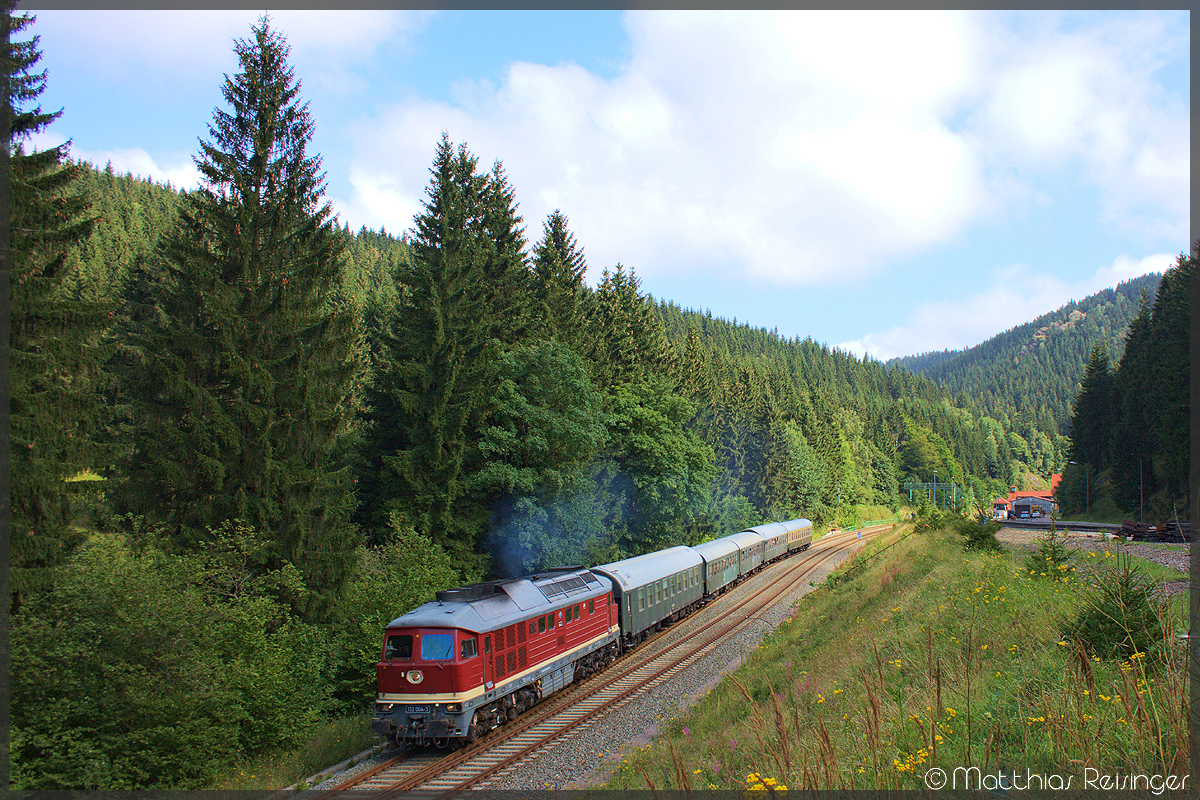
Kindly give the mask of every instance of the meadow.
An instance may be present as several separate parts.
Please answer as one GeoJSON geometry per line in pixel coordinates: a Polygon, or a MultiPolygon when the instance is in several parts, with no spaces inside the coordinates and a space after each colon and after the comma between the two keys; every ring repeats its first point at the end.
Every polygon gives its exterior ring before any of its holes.
{"type": "Polygon", "coordinates": [[[981,775],[1016,774],[1081,785],[1085,777],[1097,788],[1103,776],[1182,775],[1188,766],[1186,652],[1178,637],[1186,628],[1186,595],[1164,600],[1142,563],[1119,552],[1077,553],[1049,537],[1035,553],[1002,550],[993,530],[964,519],[940,518],[899,526],[864,548],[796,606],[792,615],[732,674],[668,726],[654,743],[626,754],[607,788],[704,790],[921,789],[958,768],[978,768],[981,775]]]}

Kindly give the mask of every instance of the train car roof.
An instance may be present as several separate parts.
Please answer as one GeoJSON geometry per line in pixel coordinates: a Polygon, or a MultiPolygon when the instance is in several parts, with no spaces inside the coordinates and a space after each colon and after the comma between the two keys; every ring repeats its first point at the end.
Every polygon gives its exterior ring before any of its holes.
{"type": "Polygon", "coordinates": [[[765,539],[777,536],[786,535],[789,529],[785,524],[776,522],[750,528],[741,533],[756,532],[765,539]]]}
{"type": "Polygon", "coordinates": [[[763,537],[753,530],[747,530],[725,537],[725,539],[734,543],[740,548],[750,547],[763,542],[763,537]]]}
{"type": "Polygon", "coordinates": [[[618,582],[623,590],[639,587],[651,582],[692,567],[699,566],[704,562],[694,548],[683,546],[678,546],[669,549],[591,568],[596,572],[607,575],[618,582]]]}
{"type": "Polygon", "coordinates": [[[812,527],[813,523],[809,520],[805,518],[799,518],[778,523],[785,526],[790,530],[794,530],[812,527]]]}
{"type": "Polygon", "coordinates": [[[693,546],[692,549],[699,553],[704,560],[710,562],[724,556],[730,555],[738,550],[737,545],[726,538],[721,538],[693,546]]]}
{"type": "Polygon", "coordinates": [[[453,627],[477,633],[489,631],[530,618],[575,600],[589,600],[606,594],[611,588],[609,582],[581,568],[546,571],[530,577],[493,581],[437,592],[437,600],[422,605],[393,620],[387,627],[453,627]]]}

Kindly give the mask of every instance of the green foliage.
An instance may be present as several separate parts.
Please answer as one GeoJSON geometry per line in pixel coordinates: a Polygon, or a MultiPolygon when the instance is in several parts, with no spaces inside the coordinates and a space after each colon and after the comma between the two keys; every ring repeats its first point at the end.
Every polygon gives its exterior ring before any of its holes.
{"type": "Polygon", "coordinates": [[[103,367],[108,348],[100,344],[108,310],[105,304],[74,296],[65,286],[75,277],[68,251],[87,238],[92,227],[89,197],[79,181],[80,169],[66,160],[67,144],[31,153],[24,152],[24,142],[50,125],[62,113],[42,114],[40,107],[28,108],[45,89],[45,72],[30,73],[41,57],[36,36],[21,43],[12,39],[35,20],[5,7],[3,18],[5,79],[11,88],[5,99],[11,117],[11,136],[6,139],[10,200],[6,208],[9,308],[9,380],[11,556],[10,575],[14,602],[18,604],[30,593],[47,588],[53,566],[60,564],[81,541],[71,528],[72,514],[67,479],[85,467],[102,465],[107,458],[97,439],[107,417],[99,396],[108,378],[103,367]]]}
{"type": "Polygon", "coordinates": [[[765,493],[773,505],[802,510],[807,514],[822,518],[826,515],[824,499],[828,491],[828,475],[819,457],[809,444],[798,424],[791,421],[772,427],[770,448],[766,461],[766,480],[765,493]]]}
{"type": "Polygon", "coordinates": [[[600,394],[592,387],[583,361],[565,345],[552,340],[504,353],[494,364],[496,387],[486,429],[478,446],[485,459],[482,467],[469,478],[474,494],[486,496],[492,511],[486,545],[504,574],[518,575],[556,564],[579,563],[595,534],[595,513],[587,499],[594,484],[596,469],[589,463],[608,437],[600,394]]]}
{"type": "Polygon", "coordinates": [[[584,282],[586,263],[582,250],[567,226],[569,219],[557,208],[544,223],[542,239],[535,245],[533,263],[533,293],[536,312],[534,316],[540,321],[539,335],[543,338],[555,338],[569,344],[579,352],[584,351],[584,332],[577,323],[579,311],[587,295],[587,288],[584,282]]]}
{"type": "Polygon", "coordinates": [[[267,542],[246,526],[230,525],[210,533],[215,543],[209,555],[170,555],[151,542],[136,552],[116,537],[96,536],[60,569],[54,588],[21,608],[12,621],[12,753],[14,789],[101,788],[201,788],[219,769],[245,756],[300,743],[308,728],[327,715],[333,649],[326,633],[297,618],[272,594],[279,575],[258,572],[250,567],[267,542]]]}
{"type": "Polygon", "coordinates": [[[961,536],[964,549],[968,551],[1000,551],[1002,547],[996,537],[996,532],[1000,530],[1001,524],[993,520],[981,521],[955,515],[943,517],[935,510],[932,514],[931,525],[944,525],[949,523],[953,530],[961,536]]]}
{"type": "Polygon", "coordinates": [[[584,316],[587,337],[582,346],[591,368],[594,383],[604,389],[641,380],[645,375],[660,374],[668,348],[662,324],[656,315],[652,299],[639,293],[640,282],[632,269],[627,272],[619,263],[612,272],[605,270],[600,285],[585,297],[584,316]]]}
{"type": "Polygon", "coordinates": [[[462,144],[456,150],[445,134],[437,149],[423,213],[416,217],[411,260],[396,277],[404,289],[402,300],[382,325],[373,384],[367,390],[368,409],[360,480],[365,524],[381,530],[390,512],[446,548],[458,564],[480,567],[475,548],[487,511],[463,502],[478,425],[487,407],[489,342],[494,329],[485,267],[511,268],[511,236],[495,242],[493,203],[508,190],[490,187],[494,178],[476,172],[477,160],[462,144]]]}
{"type": "Polygon", "coordinates": [[[1037,549],[1026,555],[1024,566],[1028,573],[1036,577],[1046,577],[1052,579],[1060,579],[1066,571],[1073,570],[1074,551],[1066,546],[1067,538],[1065,532],[1061,534],[1053,527],[1040,537],[1037,549]]]}
{"type": "Polygon", "coordinates": [[[389,539],[385,545],[358,551],[358,567],[343,591],[331,629],[337,652],[338,671],[334,681],[334,694],[344,711],[357,712],[373,701],[375,693],[375,664],[379,660],[383,630],[391,621],[423,603],[433,599],[436,591],[457,585],[460,577],[453,568],[448,554],[439,545],[403,525],[394,514],[389,521],[389,539]]]}
{"type": "Polygon", "coordinates": [[[690,402],[672,393],[660,379],[615,387],[606,400],[606,411],[609,418],[609,443],[602,468],[607,492],[617,496],[617,505],[610,523],[625,550],[633,554],[686,543],[696,538],[692,528],[709,502],[716,472],[712,450],[686,427],[697,410],[690,402]]]}
{"type": "Polygon", "coordinates": [[[576,492],[583,488],[584,467],[608,437],[601,411],[601,395],[591,385],[584,362],[572,350],[552,340],[517,349],[502,354],[493,364],[495,388],[487,425],[479,446],[485,465],[471,477],[474,489],[499,495],[542,496],[576,492]]]}
{"type": "Polygon", "coordinates": [[[935,474],[941,476],[938,481],[963,480],[963,469],[954,458],[948,445],[943,438],[936,433],[906,418],[905,439],[897,455],[897,472],[906,480],[933,481],[935,474]]]}
{"type": "Polygon", "coordinates": [[[356,382],[356,318],[352,307],[341,298],[343,236],[333,222],[330,204],[320,205],[323,185],[319,158],[305,153],[314,129],[306,106],[298,101],[299,86],[287,61],[287,41],[264,20],[253,28],[253,40],[237,40],[235,48],[241,72],[225,81],[223,92],[231,112],[218,110],[198,162],[206,186],[188,195],[164,256],[170,274],[156,289],[159,311],[135,341],[146,364],[138,375],[127,375],[138,425],[122,494],[123,508],[166,522],[179,545],[193,545],[206,524],[236,517],[273,532],[271,564],[294,563],[311,591],[304,612],[314,618],[328,614],[335,595],[352,565],[358,534],[348,520],[355,501],[342,447],[356,382]]]}
{"type": "Polygon", "coordinates": [[[1082,607],[1063,629],[1064,638],[1077,643],[1088,652],[1105,659],[1149,657],[1152,664],[1156,659],[1152,658],[1166,645],[1166,611],[1164,602],[1157,596],[1155,584],[1125,555],[1119,552],[1113,564],[1096,575],[1082,607]]]}
{"type": "MultiPolygon", "coordinates": [[[[1101,351],[1095,353],[1075,402],[1070,455],[1094,476],[1092,505],[1114,503],[1119,513],[1130,514],[1157,506],[1157,513],[1165,517],[1172,505],[1184,506],[1190,438],[1190,400],[1187,380],[1190,370],[1188,333],[1190,317],[1189,292],[1194,259],[1182,254],[1162,278],[1153,305],[1142,295],[1137,316],[1131,321],[1124,343],[1124,352],[1114,371],[1110,369],[1101,351]],[[1099,473],[1105,473],[1108,480],[1099,481],[1099,473]]],[[[1077,476],[1067,490],[1065,509],[1077,511],[1084,507],[1077,476]]]]}
{"type": "Polygon", "coordinates": [[[1081,463],[1088,463],[1098,471],[1105,469],[1110,463],[1111,451],[1109,440],[1115,419],[1115,400],[1114,385],[1107,348],[1102,344],[1097,344],[1093,349],[1075,404],[1071,428],[1071,457],[1081,463]]]}

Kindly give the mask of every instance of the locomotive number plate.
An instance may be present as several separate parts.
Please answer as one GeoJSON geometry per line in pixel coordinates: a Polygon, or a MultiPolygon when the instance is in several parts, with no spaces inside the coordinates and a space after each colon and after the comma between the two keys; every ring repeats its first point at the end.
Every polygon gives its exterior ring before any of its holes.
{"type": "Polygon", "coordinates": [[[429,707],[422,705],[410,705],[406,707],[406,712],[411,714],[412,713],[429,713],[429,707]]]}

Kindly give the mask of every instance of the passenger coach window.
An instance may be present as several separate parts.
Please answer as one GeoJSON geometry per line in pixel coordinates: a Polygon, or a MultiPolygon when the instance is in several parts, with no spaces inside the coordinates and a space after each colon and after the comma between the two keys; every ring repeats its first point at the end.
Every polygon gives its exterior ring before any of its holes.
{"type": "Polygon", "coordinates": [[[451,660],[453,656],[453,650],[454,638],[452,634],[444,633],[424,634],[421,638],[421,659],[427,661],[451,660]]]}
{"type": "Polygon", "coordinates": [[[404,660],[412,659],[413,637],[410,635],[389,635],[386,640],[384,658],[387,660],[397,659],[404,660]]]}
{"type": "Polygon", "coordinates": [[[474,658],[477,654],[477,643],[475,638],[463,639],[461,645],[460,658],[465,659],[474,658]]]}

